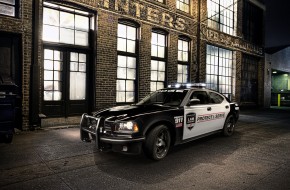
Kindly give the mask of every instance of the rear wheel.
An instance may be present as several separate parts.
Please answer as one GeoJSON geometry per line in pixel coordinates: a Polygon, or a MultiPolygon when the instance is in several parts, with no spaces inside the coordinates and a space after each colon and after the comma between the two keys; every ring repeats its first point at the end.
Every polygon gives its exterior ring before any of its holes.
{"type": "Polygon", "coordinates": [[[228,116],[225,122],[223,129],[223,135],[226,136],[232,136],[234,132],[235,124],[235,123],[233,115],[229,115],[231,116],[228,116]]]}
{"type": "Polygon", "coordinates": [[[169,149],[171,140],[170,133],[168,129],[165,125],[159,125],[149,132],[148,136],[147,136],[145,144],[144,149],[145,154],[150,158],[154,160],[160,160],[164,158],[167,154],[169,149]]]}

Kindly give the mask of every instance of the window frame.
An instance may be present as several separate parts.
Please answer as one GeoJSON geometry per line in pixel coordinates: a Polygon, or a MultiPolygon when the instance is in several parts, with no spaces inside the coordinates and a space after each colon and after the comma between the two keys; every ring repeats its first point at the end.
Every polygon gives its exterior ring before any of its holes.
{"type": "MultiPolygon", "coordinates": [[[[182,41],[182,43],[187,42],[188,44],[188,49],[187,53],[188,53],[187,61],[179,60],[179,57],[178,55],[177,62],[177,82],[182,84],[186,84],[186,83],[190,82],[190,63],[191,55],[190,57],[191,53],[191,39],[187,37],[181,36],[179,36],[178,41],[178,46],[177,45],[178,53],[179,56],[179,41],[182,41]],[[180,74],[178,68],[179,64],[181,66],[187,66],[187,81],[185,82],[183,81],[183,77],[184,73],[183,72],[183,68],[181,73],[180,74]],[[178,79],[178,75],[181,74],[182,74],[182,82],[179,82],[178,79]]],[[[182,46],[182,51],[181,49],[182,54],[184,51],[182,46]]]]}
{"type": "MultiPolygon", "coordinates": [[[[139,24],[134,22],[135,21],[119,19],[117,27],[117,63],[116,90],[116,103],[119,104],[134,103],[138,101],[137,96],[138,98],[138,82],[137,84],[138,78],[138,69],[139,55],[138,57],[139,51],[139,38],[140,26],[139,24]],[[136,31],[135,32],[136,39],[135,40],[135,53],[129,52],[127,50],[127,41],[126,42],[126,51],[124,51],[118,50],[118,40],[119,36],[118,31],[119,24],[131,27],[134,27],[136,31]],[[123,56],[128,57],[135,58],[136,62],[135,63],[135,79],[128,79],[127,77],[127,69],[126,71],[126,78],[118,78],[118,58],[119,56],[123,56]],[[134,101],[127,101],[126,93],[131,91],[127,91],[127,87],[125,85],[125,91],[118,90],[118,81],[120,80],[124,80],[126,85],[127,80],[128,81],[133,81],[134,85],[134,93],[133,91],[134,97],[134,101]],[[118,101],[118,92],[125,92],[125,101],[118,101]]],[[[126,70],[127,68],[128,69],[127,65],[127,61],[126,63],[126,70]]],[[[121,38],[124,39],[128,40],[126,39],[128,38],[121,38]]]]}
{"type": "Polygon", "coordinates": [[[5,16],[15,18],[20,18],[20,0],[15,0],[15,4],[14,5],[12,4],[7,3],[3,2],[0,2],[0,5],[8,6],[10,7],[14,7],[14,16],[8,15],[9,14],[4,14],[0,12],[0,16],[5,16]]]}
{"type": "Polygon", "coordinates": [[[233,95],[233,81],[234,75],[233,77],[234,61],[234,51],[217,46],[209,44],[207,44],[206,49],[206,84],[208,89],[211,89],[217,91],[227,97],[231,100],[231,98],[233,95]],[[225,57],[221,57],[221,50],[223,51],[227,51],[231,52],[231,54],[230,58],[225,57]],[[217,53],[215,54],[207,52],[209,48],[215,48],[217,49],[217,53]],[[230,87],[230,90],[226,90],[226,92],[221,91],[222,89],[221,85],[222,85],[226,88],[226,87],[230,87]],[[217,78],[216,79],[216,83],[212,82],[215,80],[212,80],[212,76],[217,78]],[[224,79],[225,84],[221,84],[220,79],[222,80],[224,79]],[[211,60],[215,60],[212,63],[211,60]],[[214,73],[211,71],[213,69],[214,73]],[[207,59],[210,58],[210,60],[207,59]],[[216,88],[213,87],[216,86],[216,88]],[[222,74],[225,73],[227,74],[222,74]]]}
{"type": "Polygon", "coordinates": [[[191,3],[190,5],[190,0],[187,1],[189,2],[188,3],[184,2],[188,0],[185,0],[176,0],[176,9],[185,13],[190,14],[190,9],[191,3]],[[188,8],[188,11],[184,10],[181,9],[181,6],[184,6],[185,4],[188,8]]]}
{"type": "MultiPolygon", "coordinates": [[[[231,5],[226,7],[222,5],[221,4],[221,0],[207,0],[207,25],[211,28],[216,29],[220,31],[230,35],[234,35],[235,31],[235,8],[236,0],[231,0],[233,1],[231,5]],[[217,11],[214,13],[210,12],[209,7],[209,3],[216,5],[214,10],[212,11],[217,11]],[[226,11],[230,11],[231,13],[232,14],[228,14],[233,18],[229,18],[227,15],[226,11]],[[217,20],[213,19],[217,16],[218,17],[217,20]],[[213,14],[214,15],[209,15],[209,13],[213,14]],[[218,6],[218,12],[216,8],[217,8],[218,6]],[[213,26],[213,25],[217,25],[218,26],[213,26]],[[231,22],[227,22],[229,21],[231,21],[231,22]],[[223,24],[222,22],[223,19],[223,24]],[[225,27],[225,31],[224,29],[225,27]]],[[[215,6],[210,6],[213,7],[215,6]]]]}
{"type": "Polygon", "coordinates": [[[150,92],[154,92],[154,91],[158,90],[157,85],[157,84],[162,82],[163,84],[163,89],[167,84],[167,75],[168,53],[168,32],[160,29],[152,29],[151,34],[151,52],[150,71],[150,92]],[[158,70],[152,70],[152,61],[156,61],[158,65],[156,66],[159,67],[159,61],[160,62],[164,62],[165,66],[164,77],[164,81],[158,80],[158,78],[159,68],[156,69],[158,70]],[[164,46],[158,46],[158,37],[159,35],[163,35],[164,37],[164,46]],[[164,47],[164,57],[159,57],[158,54],[158,47],[164,47]],[[152,44],[152,39],[153,33],[156,34],[157,34],[157,44],[152,44]],[[153,46],[157,46],[157,56],[153,56],[152,53],[152,48],[153,46]],[[152,75],[152,71],[156,71],[157,73],[157,80],[153,80],[151,79],[152,75]],[[152,83],[155,83],[155,90],[152,90],[152,83]]]}

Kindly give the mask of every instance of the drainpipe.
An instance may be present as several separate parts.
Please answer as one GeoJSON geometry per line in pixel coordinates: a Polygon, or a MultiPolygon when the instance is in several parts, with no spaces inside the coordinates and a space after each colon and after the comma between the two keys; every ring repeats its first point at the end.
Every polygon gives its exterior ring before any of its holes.
{"type": "Polygon", "coordinates": [[[196,82],[199,83],[200,81],[200,39],[201,41],[200,36],[201,28],[200,30],[201,24],[201,0],[198,0],[197,21],[197,46],[196,63],[196,71],[197,69],[196,76],[196,82]]]}

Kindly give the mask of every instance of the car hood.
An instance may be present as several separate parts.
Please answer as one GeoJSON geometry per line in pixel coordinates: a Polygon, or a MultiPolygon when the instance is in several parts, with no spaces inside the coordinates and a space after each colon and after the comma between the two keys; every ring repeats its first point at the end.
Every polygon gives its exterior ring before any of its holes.
{"type": "Polygon", "coordinates": [[[177,109],[177,107],[173,107],[158,105],[126,105],[124,106],[118,106],[110,108],[96,112],[94,114],[95,117],[102,117],[106,118],[106,120],[114,121],[117,120],[124,120],[129,119],[135,116],[140,115],[151,114],[149,113],[164,111],[168,110],[177,109]]]}

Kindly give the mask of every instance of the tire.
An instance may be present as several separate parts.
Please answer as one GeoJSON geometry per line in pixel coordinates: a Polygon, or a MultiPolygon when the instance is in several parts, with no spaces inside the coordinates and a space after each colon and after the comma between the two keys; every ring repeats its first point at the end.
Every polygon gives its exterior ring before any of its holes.
{"type": "Polygon", "coordinates": [[[229,115],[231,116],[228,116],[225,122],[223,129],[223,135],[228,137],[233,135],[235,127],[235,123],[233,115],[229,115]]]}
{"type": "Polygon", "coordinates": [[[144,149],[144,153],[150,158],[157,161],[163,159],[167,154],[169,150],[171,141],[171,138],[169,130],[165,125],[159,125],[150,131],[146,138],[144,149]]]}

